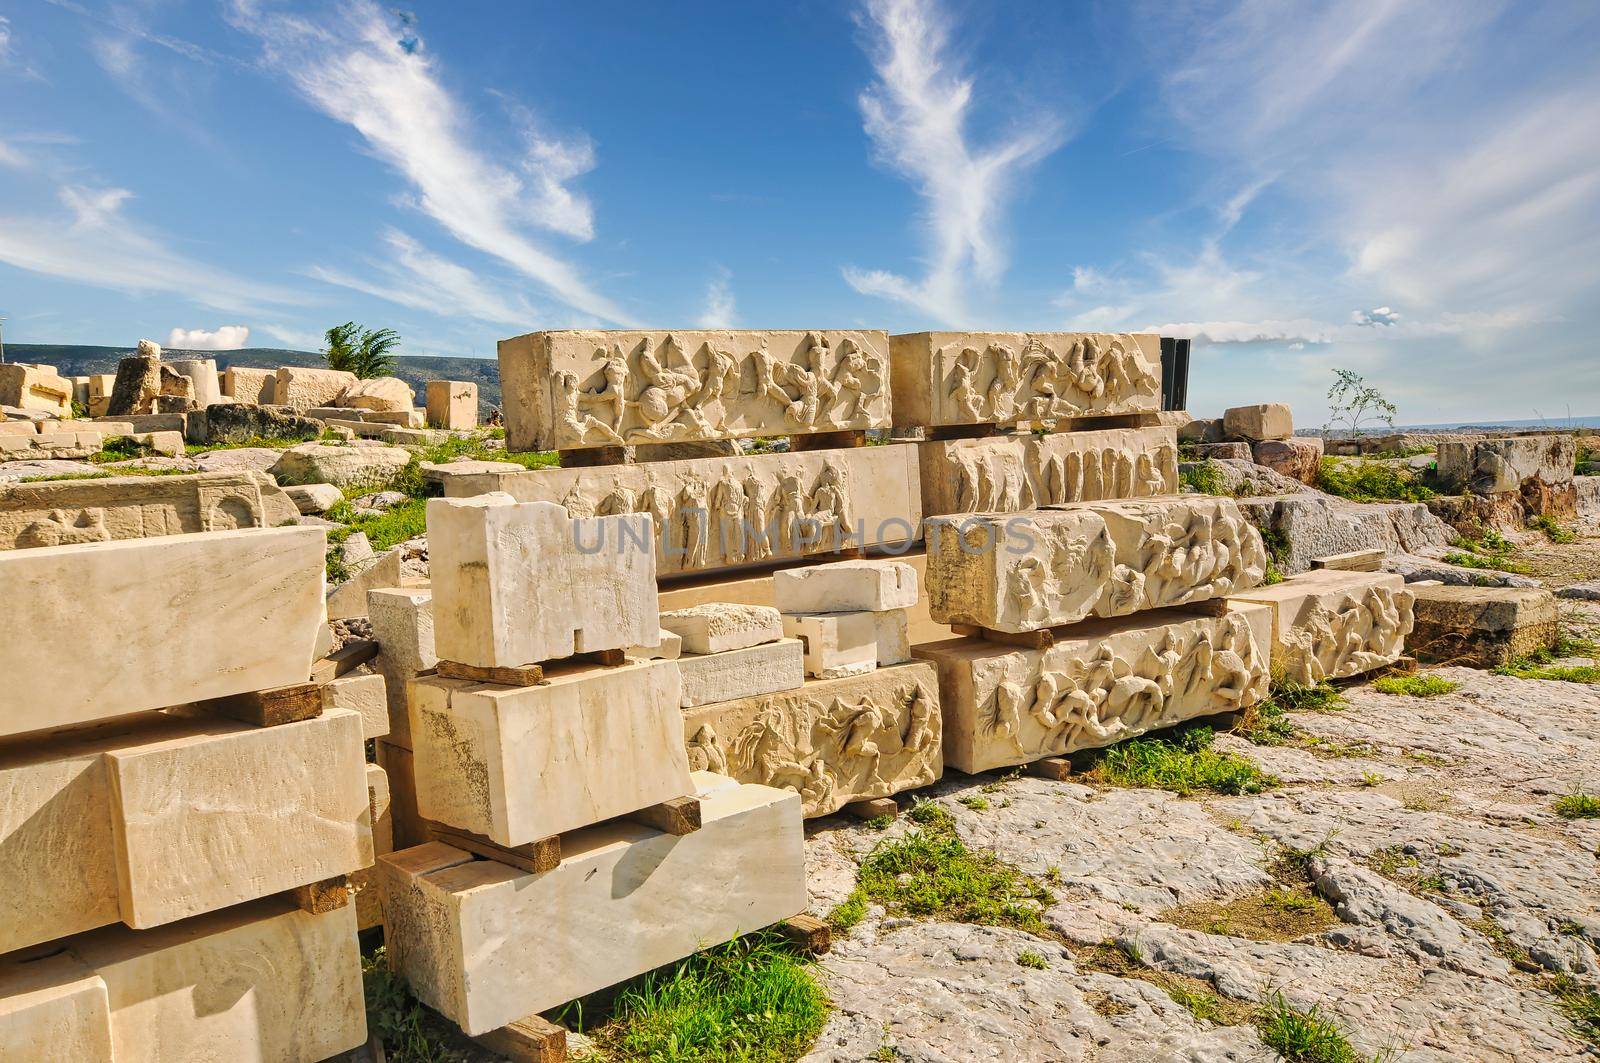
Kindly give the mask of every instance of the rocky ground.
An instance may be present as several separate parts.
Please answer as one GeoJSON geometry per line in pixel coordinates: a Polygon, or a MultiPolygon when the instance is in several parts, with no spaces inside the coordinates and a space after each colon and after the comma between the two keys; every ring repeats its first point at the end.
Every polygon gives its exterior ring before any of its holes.
{"type": "MultiPolygon", "coordinates": [[[[1581,996],[1600,981],[1600,819],[1567,819],[1555,812],[1557,798],[1600,787],[1600,687],[1449,668],[1436,673],[1460,685],[1453,693],[1431,698],[1385,695],[1364,684],[1346,689],[1340,709],[1288,713],[1295,735],[1276,745],[1220,734],[1214,748],[1246,757],[1279,781],[1260,794],[1195,796],[1021,776],[950,776],[929,792],[968,849],[990,852],[1050,887],[1042,934],[941,920],[893,918],[877,907],[837,943],[819,969],[836,1009],[807,1060],[1240,1060],[1276,1058],[1256,1025],[1262,1004],[1275,1000],[1329,1019],[1359,1055],[1306,1057],[1411,1060],[1600,1059],[1600,998],[1581,996]],[[1573,1009],[1590,1007],[1587,1039],[1575,1024],[1573,1009]]],[[[814,911],[826,913],[850,894],[860,858],[920,827],[904,816],[887,828],[832,818],[810,830],[808,861],[814,911]]]]}

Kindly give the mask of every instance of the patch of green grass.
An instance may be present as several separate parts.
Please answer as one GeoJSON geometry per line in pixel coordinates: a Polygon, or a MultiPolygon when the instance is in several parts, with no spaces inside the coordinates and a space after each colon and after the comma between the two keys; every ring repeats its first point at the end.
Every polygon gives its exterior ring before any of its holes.
{"type": "Polygon", "coordinates": [[[1574,531],[1560,524],[1547,514],[1541,514],[1529,520],[1527,525],[1530,529],[1542,531],[1551,542],[1557,544],[1569,544],[1577,541],[1578,537],[1574,531]]]}
{"type": "Polygon", "coordinates": [[[1222,1023],[1224,1016],[1224,1010],[1221,1003],[1216,996],[1202,991],[1192,990],[1180,985],[1172,985],[1163,987],[1170,998],[1176,1003],[1188,1010],[1196,1020],[1216,1024],[1222,1023]]]}
{"type": "Polygon", "coordinates": [[[832,1006],[808,967],[777,934],[760,931],[630,981],[609,997],[601,1021],[587,1031],[610,1061],[668,1060],[690,1063],[784,1063],[804,1055],[820,1031],[832,1006]]]}
{"type": "Polygon", "coordinates": [[[859,922],[869,903],[879,904],[891,914],[1014,928],[1035,933],[1046,932],[1041,911],[1055,899],[1046,886],[989,852],[971,850],[955,835],[953,816],[930,802],[921,802],[908,814],[922,826],[897,839],[883,841],[861,862],[856,889],[829,917],[834,924],[859,922]]]}
{"type": "Polygon", "coordinates": [[[1281,680],[1273,684],[1270,697],[1288,711],[1301,711],[1324,712],[1342,710],[1348,705],[1339,691],[1326,681],[1308,686],[1281,680]]]}
{"type": "Polygon", "coordinates": [[[185,446],[185,454],[191,456],[219,451],[251,448],[257,448],[281,450],[309,440],[304,439],[276,437],[249,436],[218,443],[192,444],[185,446]]]}
{"type": "Polygon", "coordinates": [[[93,472],[75,472],[29,476],[21,478],[20,483],[25,484],[31,483],[110,478],[117,474],[112,471],[97,471],[93,472]]]}
{"type": "Polygon", "coordinates": [[[1521,573],[1526,571],[1526,566],[1512,559],[1516,547],[1497,531],[1489,529],[1479,538],[1458,538],[1454,544],[1459,549],[1446,555],[1444,561],[1449,564],[1474,569],[1521,573]]]}
{"type": "Polygon", "coordinates": [[[128,436],[116,436],[103,439],[101,451],[87,458],[90,463],[102,464],[151,456],[154,452],[153,448],[128,436]]]}
{"type": "Polygon", "coordinates": [[[1548,663],[1556,657],[1548,651],[1537,654],[1515,658],[1492,669],[1493,674],[1518,678],[1593,684],[1600,684],[1600,665],[1555,666],[1548,663]]]}
{"type": "Polygon", "coordinates": [[[1180,488],[1187,487],[1199,493],[1230,498],[1231,494],[1225,486],[1221,468],[1208,461],[1188,465],[1181,469],[1179,474],[1180,488]]]}
{"type": "Polygon", "coordinates": [[[846,899],[829,912],[827,920],[833,928],[842,932],[850,930],[864,918],[869,906],[868,898],[859,891],[853,891],[846,899]]]}
{"type": "Polygon", "coordinates": [[[1292,1006],[1280,992],[1275,992],[1260,1009],[1254,1022],[1264,1042],[1291,1063],[1362,1063],[1370,1058],[1357,1052],[1335,1023],[1316,1006],[1303,1010],[1292,1006]]]}
{"type": "Polygon", "coordinates": [[[362,969],[368,1029],[382,1040],[389,1059],[397,1063],[465,1063],[480,1056],[473,1047],[449,1021],[416,1000],[403,979],[389,970],[384,949],[380,947],[369,956],[363,958],[362,969]]]}
{"type": "Polygon", "coordinates": [[[484,437],[475,435],[463,438],[452,438],[439,443],[417,448],[415,452],[420,462],[441,463],[462,459],[489,460],[515,463],[530,469],[554,467],[559,464],[559,456],[555,451],[535,452],[515,452],[500,448],[490,448],[486,444],[488,438],[504,439],[504,430],[500,429],[500,435],[484,437]]]}
{"type": "Polygon", "coordinates": [[[974,795],[970,795],[959,798],[959,803],[974,811],[987,811],[990,807],[988,800],[982,796],[974,795]]]}
{"type": "Polygon", "coordinates": [[[1600,1048],[1600,994],[1567,975],[1556,975],[1550,982],[1549,989],[1555,997],[1559,1006],[1571,1023],[1575,1034],[1592,1045],[1600,1048]]]}
{"type": "Polygon", "coordinates": [[[1559,797],[1553,804],[1553,808],[1556,813],[1566,819],[1581,819],[1600,818],[1600,798],[1580,791],[1559,797]]]}
{"type": "Polygon", "coordinates": [[[1433,674],[1417,674],[1386,676],[1375,680],[1371,685],[1374,690],[1382,694],[1429,698],[1450,694],[1459,688],[1460,684],[1433,674]]]}
{"type": "Polygon", "coordinates": [[[1047,959],[1039,952],[1029,949],[1024,949],[1018,953],[1016,960],[1018,965],[1033,969],[1048,970],[1050,965],[1047,959]]]}
{"type": "Polygon", "coordinates": [[[1258,793],[1275,785],[1278,781],[1244,758],[1210,749],[1214,736],[1208,727],[1189,730],[1175,741],[1150,738],[1137,738],[1107,749],[1089,774],[1107,785],[1162,789],[1184,796],[1200,791],[1237,795],[1258,793]]]}
{"type": "Polygon", "coordinates": [[[1285,709],[1276,701],[1270,697],[1245,708],[1231,732],[1259,745],[1281,745],[1299,736],[1299,731],[1286,717],[1285,709]]]}
{"type": "Polygon", "coordinates": [[[1319,468],[1316,486],[1326,493],[1362,502],[1375,501],[1424,501],[1437,494],[1407,469],[1370,461],[1344,461],[1331,457],[1324,457],[1319,468]]]}

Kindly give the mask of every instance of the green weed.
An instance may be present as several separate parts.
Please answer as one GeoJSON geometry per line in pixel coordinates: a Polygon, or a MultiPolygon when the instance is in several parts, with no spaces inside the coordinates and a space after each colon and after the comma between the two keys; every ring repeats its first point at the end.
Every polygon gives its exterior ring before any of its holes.
{"type": "Polygon", "coordinates": [[[1210,749],[1213,737],[1209,728],[1196,728],[1185,733],[1175,741],[1149,738],[1133,739],[1106,750],[1090,774],[1106,785],[1163,789],[1185,796],[1200,791],[1237,795],[1258,793],[1275,785],[1278,781],[1244,758],[1210,749]]]}
{"type": "Polygon", "coordinates": [[[1387,676],[1377,679],[1371,685],[1374,690],[1382,694],[1429,698],[1450,694],[1459,688],[1460,684],[1433,674],[1387,676]]]}
{"type": "Polygon", "coordinates": [[[1358,501],[1423,501],[1437,496],[1408,469],[1368,461],[1344,461],[1331,457],[1324,457],[1319,468],[1316,486],[1326,493],[1358,501]]]}
{"type": "Polygon", "coordinates": [[[1565,819],[1585,819],[1600,818],[1600,798],[1580,791],[1576,791],[1558,798],[1553,804],[1553,810],[1565,819]]]}
{"type": "Polygon", "coordinates": [[[1256,1015],[1255,1024],[1264,1042],[1279,1053],[1290,1063],[1361,1063],[1368,1058],[1357,1052],[1333,1021],[1324,1015],[1318,1005],[1304,1011],[1291,1005],[1280,992],[1275,992],[1256,1015]]]}

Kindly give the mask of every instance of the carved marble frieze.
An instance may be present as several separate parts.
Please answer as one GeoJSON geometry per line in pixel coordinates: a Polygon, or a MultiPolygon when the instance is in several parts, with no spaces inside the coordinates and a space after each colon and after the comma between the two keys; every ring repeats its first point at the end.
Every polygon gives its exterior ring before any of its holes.
{"type": "Polygon", "coordinates": [[[1268,604],[1274,609],[1273,669],[1286,681],[1304,685],[1362,674],[1391,664],[1404,655],[1405,637],[1413,630],[1415,594],[1405,588],[1402,575],[1317,569],[1281,583],[1235,595],[1233,599],[1268,604]]]}
{"type": "Polygon", "coordinates": [[[882,331],[572,331],[535,333],[500,341],[499,358],[509,445],[513,450],[540,450],[725,439],[889,427],[890,419],[888,339],[882,331]]]}
{"type": "Polygon", "coordinates": [[[1231,605],[1224,616],[1198,616],[1174,608],[1113,620],[1089,620],[1064,631],[1048,649],[1026,649],[970,637],[914,646],[913,655],[938,669],[946,764],[965,772],[977,772],[1106,745],[1191,718],[1240,709],[1266,697],[1270,681],[1271,609],[1255,605],[1231,605]]]}
{"type": "Polygon", "coordinates": [[[705,770],[800,793],[806,817],[825,816],[854,801],[882,797],[929,784],[941,777],[941,712],[934,668],[922,662],[909,662],[854,676],[810,682],[799,689],[684,709],[685,736],[691,771],[705,770]]]}
{"type": "Polygon", "coordinates": [[[0,484],[0,550],[97,542],[197,532],[263,527],[269,523],[263,498],[262,480],[271,485],[267,490],[279,491],[269,476],[245,471],[221,471],[168,477],[137,476],[0,484]]]}

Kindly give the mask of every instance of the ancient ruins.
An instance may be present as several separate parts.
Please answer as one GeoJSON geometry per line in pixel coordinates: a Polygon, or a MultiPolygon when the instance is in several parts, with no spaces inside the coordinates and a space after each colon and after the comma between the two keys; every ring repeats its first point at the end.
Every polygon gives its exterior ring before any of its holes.
{"type": "MultiPolygon", "coordinates": [[[[1556,604],[1544,589],[1494,582],[1449,553],[1470,528],[1522,529],[1531,518],[1600,523],[1600,476],[1580,474],[1570,434],[1439,441],[1434,476],[1454,494],[1400,504],[1354,503],[1315,489],[1330,442],[1296,434],[1288,407],[1267,403],[1196,421],[1172,402],[1173,343],[1151,335],[814,330],[544,331],[501,341],[504,432],[482,429],[473,384],[431,380],[421,400],[401,380],[306,368],[218,368],[209,358],[171,360],[146,340],[110,374],[65,378],[48,366],[0,364],[0,585],[9,611],[0,650],[0,812],[0,1059],[319,1061],[369,1045],[361,963],[381,941],[387,970],[439,1023],[502,1058],[558,1060],[567,1041],[551,1010],[770,926],[811,954],[828,947],[814,859],[830,845],[813,822],[841,813],[884,830],[903,809],[976,774],[966,807],[1019,772],[1092,795],[1081,772],[1106,750],[1146,734],[1205,736],[1278,711],[1275,696],[1416,669],[1416,657],[1496,666],[1557,645],[1556,604]],[[415,522],[377,545],[379,522],[402,511],[415,522]]],[[[1139,905],[1101,898],[1094,919],[1116,920],[1139,905]]],[[[1183,866],[1205,863],[1210,849],[1172,847],[1183,866]]]]}

